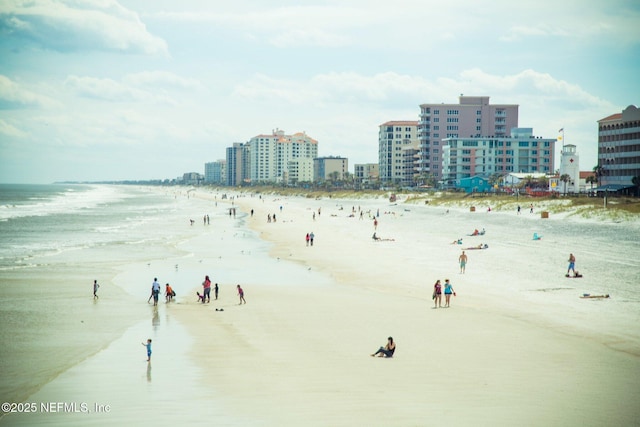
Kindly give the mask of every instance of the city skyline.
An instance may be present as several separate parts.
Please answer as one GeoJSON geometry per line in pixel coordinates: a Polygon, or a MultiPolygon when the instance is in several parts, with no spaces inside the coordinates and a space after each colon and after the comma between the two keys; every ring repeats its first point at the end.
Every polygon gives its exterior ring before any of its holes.
{"type": "Polygon", "coordinates": [[[378,163],[378,128],[387,121],[418,120],[422,103],[456,103],[460,95],[489,97],[492,104],[519,104],[519,126],[533,128],[538,137],[555,138],[563,127],[565,143],[577,145],[582,170],[591,170],[597,163],[598,120],[639,102],[640,90],[640,3],[622,0],[599,4],[570,0],[566,2],[537,1],[503,2],[401,0],[392,4],[379,0],[312,1],[301,5],[293,0],[248,1],[220,4],[194,0],[180,2],[131,0],[127,1],[11,0],[0,3],[0,111],[0,182],[47,183],[57,181],[145,180],[171,178],[190,171],[204,172],[204,163],[225,158],[225,148],[279,128],[289,134],[304,132],[318,140],[318,156],[345,156],[351,164],[378,163]]]}

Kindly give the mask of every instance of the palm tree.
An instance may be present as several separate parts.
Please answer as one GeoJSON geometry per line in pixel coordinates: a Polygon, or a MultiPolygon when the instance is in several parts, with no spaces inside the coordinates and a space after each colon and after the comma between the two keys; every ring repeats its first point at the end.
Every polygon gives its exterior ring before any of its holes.
{"type": "Polygon", "coordinates": [[[566,196],[566,190],[567,184],[571,179],[570,175],[566,174],[562,174],[559,179],[564,183],[564,193],[566,196]]]}
{"type": "Polygon", "coordinates": [[[605,168],[599,165],[597,165],[593,167],[593,171],[595,174],[597,178],[598,187],[599,186],[601,181],[600,179],[605,173],[605,168]]]}
{"type": "Polygon", "coordinates": [[[591,190],[593,190],[593,184],[598,182],[596,175],[590,175],[586,177],[585,181],[586,183],[591,185],[591,190]]]}

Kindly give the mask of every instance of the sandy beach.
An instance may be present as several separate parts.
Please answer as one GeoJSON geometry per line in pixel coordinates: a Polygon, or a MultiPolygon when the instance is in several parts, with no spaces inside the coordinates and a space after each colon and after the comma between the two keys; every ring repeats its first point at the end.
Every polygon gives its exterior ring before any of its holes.
{"type": "MultiPolygon", "coordinates": [[[[109,406],[109,412],[12,414],[0,420],[3,425],[176,425],[314,425],[475,426],[548,425],[569,426],[638,425],[640,418],[640,329],[633,314],[621,317],[619,304],[639,304],[635,295],[617,299],[613,291],[598,285],[597,267],[589,267],[596,255],[565,239],[555,239],[535,215],[518,219],[522,243],[512,243],[498,227],[512,217],[440,209],[434,216],[426,206],[391,205],[385,200],[322,200],[241,194],[233,201],[219,201],[219,212],[236,206],[238,215],[217,228],[194,236],[178,245],[184,256],[124,266],[114,281],[140,303],[149,320],[136,325],[102,351],[59,376],[28,399],[32,402],[74,401],[109,406]],[[180,285],[177,301],[154,309],[144,303],[149,289],[131,283],[147,283],[151,274],[180,285]],[[435,308],[431,297],[435,279],[451,278],[456,294],[449,308],[435,308]],[[206,304],[197,303],[195,294],[206,273],[221,286],[219,299],[206,304]],[[567,250],[579,252],[579,265],[586,278],[579,285],[563,278],[567,250]],[[487,251],[468,250],[469,260],[465,274],[459,274],[458,257],[463,248],[483,242],[490,244],[487,251]],[[369,356],[392,335],[398,347],[393,359],[369,356]],[[152,364],[147,364],[140,341],[148,336],[155,340],[152,364]],[[613,294],[610,300],[579,300],[582,292],[613,294]],[[482,240],[464,234],[485,225],[489,233],[482,240]],[[546,234],[542,247],[529,240],[533,229],[546,234]],[[235,285],[244,287],[247,303],[239,305],[235,285]],[[314,246],[305,244],[305,234],[314,232],[314,246]],[[452,245],[450,241],[463,236],[464,245],[452,245]],[[372,241],[373,231],[385,241],[372,241]],[[277,221],[267,222],[267,215],[275,214],[277,221]]],[[[214,194],[201,191],[196,196],[203,200],[214,200],[214,194]]]]}

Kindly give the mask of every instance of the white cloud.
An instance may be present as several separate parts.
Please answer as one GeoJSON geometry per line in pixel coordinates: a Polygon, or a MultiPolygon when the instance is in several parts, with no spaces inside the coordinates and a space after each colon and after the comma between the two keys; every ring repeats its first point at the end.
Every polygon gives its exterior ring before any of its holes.
{"type": "Polygon", "coordinates": [[[35,0],[27,1],[13,0],[4,2],[0,8],[0,29],[4,29],[12,38],[23,37],[36,42],[47,48],[63,51],[86,50],[110,50],[135,53],[168,55],[166,41],[151,34],[136,13],[125,8],[114,0],[87,0],[83,1],[65,0],[35,0]]]}
{"type": "Polygon", "coordinates": [[[24,138],[29,134],[19,129],[0,118],[0,134],[2,134],[11,137],[24,138]]]}
{"type": "Polygon", "coordinates": [[[0,105],[4,105],[18,107],[51,107],[57,105],[57,102],[47,97],[34,92],[26,88],[20,84],[3,75],[0,75],[0,105]]]}
{"type": "Polygon", "coordinates": [[[177,104],[174,100],[163,92],[161,93],[150,90],[145,90],[107,78],[99,78],[84,76],[69,75],[65,80],[64,85],[74,90],[76,94],[85,97],[98,99],[113,102],[142,102],[149,101],[167,103],[173,105],[177,104]]]}
{"type": "Polygon", "coordinates": [[[197,89],[202,87],[202,84],[196,79],[181,77],[173,73],[165,71],[146,71],[127,75],[123,79],[124,82],[136,86],[150,86],[167,88],[168,87],[173,87],[181,89],[197,89]]]}

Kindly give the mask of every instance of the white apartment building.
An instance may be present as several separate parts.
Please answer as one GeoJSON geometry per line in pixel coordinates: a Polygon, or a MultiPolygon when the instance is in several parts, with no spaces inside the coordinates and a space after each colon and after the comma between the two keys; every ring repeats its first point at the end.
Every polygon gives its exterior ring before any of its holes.
{"type": "Polygon", "coordinates": [[[419,172],[414,171],[414,156],[419,146],[418,129],[418,121],[390,121],[379,125],[379,176],[381,181],[408,185],[412,183],[414,174],[419,172]]]}
{"type": "Polygon", "coordinates": [[[515,172],[552,174],[554,170],[554,150],[556,139],[549,139],[533,136],[533,128],[512,128],[510,134],[512,135],[498,138],[494,136],[482,137],[456,138],[452,137],[443,139],[443,180],[445,184],[451,186],[461,179],[479,175],[487,178],[493,174],[505,175],[515,172]]]}
{"type": "Polygon", "coordinates": [[[420,143],[417,157],[414,165],[417,173],[428,173],[433,175],[436,180],[441,180],[443,176],[443,140],[454,138],[477,138],[481,136],[496,138],[503,138],[509,136],[510,129],[518,127],[518,105],[510,104],[502,104],[490,105],[488,96],[466,96],[460,95],[458,104],[420,104],[419,127],[419,139],[420,143]]]}
{"type": "Polygon", "coordinates": [[[250,149],[250,178],[253,183],[262,182],[282,182],[287,180],[289,161],[299,158],[317,158],[318,142],[304,133],[296,133],[292,135],[286,135],[283,130],[276,129],[270,134],[262,134],[255,136],[249,141],[250,149]]]}

